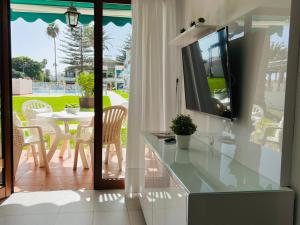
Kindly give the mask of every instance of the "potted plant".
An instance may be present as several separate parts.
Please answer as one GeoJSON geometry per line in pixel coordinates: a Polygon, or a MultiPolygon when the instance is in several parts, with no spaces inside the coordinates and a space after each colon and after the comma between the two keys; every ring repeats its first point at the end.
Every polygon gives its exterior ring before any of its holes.
{"type": "Polygon", "coordinates": [[[82,96],[79,99],[81,109],[82,108],[93,108],[94,106],[94,74],[92,73],[80,73],[78,77],[77,78],[77,82],[80,87],[82,92],[82,96]]]}
{"type": "Polygon", "coordinates": [[[76,114],[80,111],[80,108],[78,104],[66,104],[65,107],[65,111],[69,113],[76,114]]]}
{"type": "Polygon", "coordinates": [[[190,140],[191,136],[196,130],[197,127],[193,122],[190,116],[188,115],[179,114],[176,118],[172,120],[171,130],[175,133],[176,137],[176,142],[178,147],[182,149],[188,149],[189,147],[190,140]]]}

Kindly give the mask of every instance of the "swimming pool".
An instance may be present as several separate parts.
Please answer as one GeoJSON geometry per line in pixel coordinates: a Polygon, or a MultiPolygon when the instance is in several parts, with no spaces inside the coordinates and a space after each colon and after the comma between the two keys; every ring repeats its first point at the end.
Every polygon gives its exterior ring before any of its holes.
{"type": "Polygon", "coordinates": [[[75,84],[67,84],[52,82],[34,82],[32,86],[32,92],[33,94],[42,95],[79,95],[81,94],[79,85],[75,84]]]}
{"type": "Polygon", "coordinates": [[[47,95],[47,94],[49,95],[54,94],[59,95],[57,94],[68,95],[79,95],[81,94],[79,90],[71,90],[55,89],[34,89],[33,87],[32,92],[34,94],[38,94],[47,95]]]}
{"type": "MultiPolygon", "coordinates": [[[[32,94],[39,95],[82,95],[82,93],[79,85],[75,84],[64,84],[52,82],[34,82],[32,86],[32,94]]],[[[103,86],[103,95],[107,95],[107,86],[105,83],[103,86]]]]}

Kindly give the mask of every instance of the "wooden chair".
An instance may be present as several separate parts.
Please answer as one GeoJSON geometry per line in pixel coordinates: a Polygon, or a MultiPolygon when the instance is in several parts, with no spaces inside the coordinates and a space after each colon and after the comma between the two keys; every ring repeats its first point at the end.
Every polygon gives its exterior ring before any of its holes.
{"type": "MultiPolygon", "coordinates": [[[[114,144],[116,149],[117,157],[118,159],[119,169],[122,170],[122,165],[123,157],[121,143],[121,128],[124,121],[127,115],[127,109],[122,106],[114,106],[103,109],[103,120],[102,127],[103,131],[102,140],[102,144],[107,146],[106,152],[105,163],[108,164],[108,160],[110,148],[110,145],[114,144]]],[[[83,125],[78,126],[76,142],[74,160],[74,164],[73,169],[76,170],[77,166],[78,157],[78,153],[80,153],[83,162],[83,166],[86,167],[87,165],[86,159],[83,148],[83,144],[88,144],[91,152],[92,161],[93,163],[94,149],[94,134],[93,130],[94,124],[94,119],[89,124],[83,125]],[[91,129],[92,127],[92,132],[87,132],[86,129],[91,129]]]]}
{"type": "Polygon", "coordinates": [[[47,159],[46,151],[45,146],[45,142],[44,142],[42,130],[40,126],[22,126],[22,123],[17,115],[14,111],[13,116],[13,145],[14,167],[14,176],[15,176],[20,159],[23,147],[28,146],[32,147],[31,148],[34,159],[35,165],[38,165],[38,159],[36,149],[37,146],[38,148],[40,157],[40,161],[43,160],[46,172],[47,174],[49,171],[49,167],[47,159]],[[33,129],[37,130],[38,135],[36,136],[31,135],[26,137],[25,138],[24,131],[28,129],[33,129]]]}

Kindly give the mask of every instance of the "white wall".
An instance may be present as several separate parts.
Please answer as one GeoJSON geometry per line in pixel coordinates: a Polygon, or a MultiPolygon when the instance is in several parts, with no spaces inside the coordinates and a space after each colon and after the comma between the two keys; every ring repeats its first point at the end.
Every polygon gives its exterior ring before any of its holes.
{"type": "Polygon", "coordinates": [[[19,95],[32,94],[32,80],[26,79],[17,79],[13,78],[12,81],[12,94],[15,95],[19,95]]]}
{"type": "MultiPolygon", "coordinates": [[[[188,0],[184,1],[178,0],[178,4],[181,4],[182,22],[187,29],[190,22],[200,17],[204,17],[208,24],[215,24],[221,27],[228,24],[230,33],[234,33],[236,37],[244,38],[244,52],[243,56],[245,64],[242,72],[244,79],[241,83],[242,86],[240,115],[237,120],[233,122],[209,115],[197,112],[189,111],[185,109],[184,97],[184,91],[182,91],[182,112],[190,114],[198,126],[198,131],[215,136],[230,134],[235,138],[235,144],[231,145],[226,145],[216,141],[214,146],[224,153],[231,152],[231,156],[246,166],[280,184],[281,157],[282,155],[282,124],[280,124],[284,114],[286,78],[287,67],[285,63],[273,69],[271,82],[268,82],[267,70],[273,53],[270,48],[270,42],[279,43],[283,42],[286,49],[287,48],[289,32],[290,0],[188,0]],[[254,108],[257,106],[263,112],[263,116],[254,116],[254,108]],[[268,137],[277,136],[273,141],[265,141],[264,134],[268,137]],[[277,35],[273,25],[277,26],[277,31],[281,34],[277,35]],[[277,126],[278,129],[269,129],[270,126],[277,126]],[[244,30],[244,34],[239,32],[244,30]]],[[[287,52],[283,53],[283,60],[287,59],[287,52]]]]}

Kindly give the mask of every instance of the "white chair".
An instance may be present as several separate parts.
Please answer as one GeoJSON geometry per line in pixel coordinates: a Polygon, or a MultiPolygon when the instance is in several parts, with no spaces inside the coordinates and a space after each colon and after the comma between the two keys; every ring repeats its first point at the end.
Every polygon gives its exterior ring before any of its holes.
{"type": "Polygon", "coordinates": [[[79,152],[80,154],[84,168],[88,168],[88,165],[84,150],[83,145],[86,144],[89,146],[91,157],[92,166],[93,168],[94,154],[94,117],[90,122],[86,124],[84,123],[78,125],[75,148],[74,161],[73,170],[77,170],[78,154],[79,152]]]}
{"type": "Polygon", "coordinates": [[[121,144],[121,131],[122,125],[127,115],[127,109],[123,106],[114,106],[106,108],[103,111],[103,121],[102,144],[107,145],[105,161],[105,164],[108,164],[108,161],[110,149],[111,144],[115,145],[116,152],[118,160],[119,168],[121,170],[122,170],[122,166],[123,156],[121,144]]]}
{"type": "Polygon", "coordinates": [[[36,149],[37,146],[38,148],[40,159],[40,164],[42,159],[47,173],[49,172],[49,167],[46,154],[45,143],[43,138],[43,134],[42,130],[40,126],[22,126],[22,123],[17,115],[14,111],[13,116],[13,145],[14,167],[14,176],[15,176],[20,159],[23,147],[28,146],[30,146],[34,159],[34,160],[35,165],[38,165],[38,159],[36,149]],[[24,131],[28,129],[35,129],[39,135],[35,136],[31,135],[26,137],[25,138],[24,131]]]}
{"type": "Polygon", "coordinates": [[[261,121],[264,116],[264,110],[258,105],[254,104],[252,108],[251,117],[252,122],[253,120],[253,122],[254,127],[257,123],[261,121]]]}
{"type": "MultiPolygon", "coordinates": [[[[41,121],[36,119],[36,115],[40,113],[42,113],[53,112],[52,108],[48,103],[38,100],[31,100],[23,103],[22,108],[22,113],[25,118],[28,122],[28,125],[37,125],[41,127],[44,135],[48,134],[51,135],[55,135],[55,130],[49,123],[41,121]]],[[[37,135],[37,133],[32,133],[37,131],[35,130],[30,129],[30,132],[34,135],[37,135]]]]}
{"type": "Polygon", "coordinates": [[[263,144],[270,143],[271,143],[279,145],[282,143],[283,133],[284,118],[283,116],[279,122],[280,123],[270,123],[266,124],[265,130],[264,131],[263,144]],[[270,134],[273,130],[274,132],[271,136],[270,134]]]}
{"type": "MultiPolygon", "coordinates": [[[[115,145],[116,152],[118,160],[119,169],[122,170],[122,165],[123,157],[121,143],[121,128],[124,121],[127,115],[127,109],[122,106],[114,106],[103,109],[102,119],[103,117],[102,131],[103,135],[102,136],[102,144],[107,145],[105,161],[105,164],[108,164],[109,153],[111,144],[115,145]]],[[[93,165],[94,153],[94,130],[93,132],[94,124],[94,119],[87,125],[82,124],[78,126],[76,142],[74,160],[74,164],[73,169],[76,170],[77,166],[78,157],[78,153],[80,153],[84,167],[87,168],[87,163],[83,147],[83,144],[88,144],[90,149],[92,160],[93,165]]]]}

